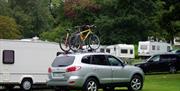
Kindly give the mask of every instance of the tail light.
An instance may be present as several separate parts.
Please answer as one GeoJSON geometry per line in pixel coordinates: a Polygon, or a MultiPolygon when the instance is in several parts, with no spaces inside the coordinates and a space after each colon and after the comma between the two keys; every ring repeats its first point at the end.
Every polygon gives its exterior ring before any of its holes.
{"type": "Polygon", "coordinates": [[[52,70],[49,66],[48,71],[49,74],[50,72],[51,74],[52,70]]]}
{"type": "Polygon", "coordinates": [[[72,72],[80,70],[82,68],[79,66],[71,66],[73,67],[68,67],[66,70],[66,72],[72,72]]]}

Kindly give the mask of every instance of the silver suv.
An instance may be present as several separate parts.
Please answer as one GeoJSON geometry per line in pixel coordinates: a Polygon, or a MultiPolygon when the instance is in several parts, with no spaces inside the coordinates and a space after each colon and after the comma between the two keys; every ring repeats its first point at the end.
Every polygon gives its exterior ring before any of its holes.
{"type": "Polygon", "coordinates": [[[143,85],[144,78],[144,74],[142,70],[141,69],[137,67],[124,64],[121,59],[119,59],[109,54],[101,53],[77,53],[75,54],[71,54],[61,55],[57,56],[51,66],[48,70],[49,74],[49,81],[47,82],[48,86],[52,86],[58,88],[59,91],[67,91],[74,88],[79,88],[83,91],[98,91],[99,88],[103,88],[104,91],[113,91],[115,87],[128,87],[128,90],[133,91],[137,91],[142,89],[143,85]]]}

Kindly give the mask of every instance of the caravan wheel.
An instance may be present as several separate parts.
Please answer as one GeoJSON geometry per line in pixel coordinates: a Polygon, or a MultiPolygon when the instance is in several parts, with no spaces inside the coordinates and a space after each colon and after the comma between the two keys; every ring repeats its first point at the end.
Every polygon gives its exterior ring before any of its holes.
{"type": "Polygon", "coordinates": [[[30,91],[32,87],[32,80],[30,79],[24,79],[21,84],[21,89],[24,91],[30,91]]]}

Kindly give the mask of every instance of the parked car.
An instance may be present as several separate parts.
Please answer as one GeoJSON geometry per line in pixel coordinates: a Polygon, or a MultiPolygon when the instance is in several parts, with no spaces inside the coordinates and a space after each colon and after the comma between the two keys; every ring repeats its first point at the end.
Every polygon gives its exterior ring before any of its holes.
{"type": "Polygon", "coordinates": [[[172,53],[179,54],[180,56],[180,50],[176,50],[172,51],[172,53]]]}
{"type": "Polygon", "coordinates": [[[161,72],[168,71],[172,73],[174,73],[178,70],[180,70],[180,56],[177,54],[158,54],[151,56],[147,61],[142,63],[136,64],[134,65],[140,67],[145,73],[152,72],[161,72]]]}
{"type": "Polygon", "coordinates": [[[109,54],[103,53],[76,53],[74,54],[59,55],[58,58],[57,56],[51,66],[48,70],[49,74],[49,80],[47,83],[48,86],[50,86],[58,88],[58,90],[63,91],[67,91],[71,88],[79,88],[83,91],[98,91],[99,87],[104,89],[104,91],[109,91],[113,90],[116,86],[121,86],[128,87],[129,90],[134,91],[142,90],[144,78],[144,74],[142,70],[138,67],[128,65],[124,64],[121,60],[109,54]]]}

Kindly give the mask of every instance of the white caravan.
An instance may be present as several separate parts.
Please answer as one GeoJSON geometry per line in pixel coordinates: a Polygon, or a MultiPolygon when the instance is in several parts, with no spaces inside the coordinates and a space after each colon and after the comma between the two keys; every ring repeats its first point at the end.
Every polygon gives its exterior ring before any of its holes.
{"type": "Polygon", "coordinates": [[[105,53],[106,51],[106,47],[108,47],[104,45],[100,45],[100,46],[96,51],[96,52],[100,52],[105,53]]]}
{"type": "Polygon", "coordinates": [[[39,84],[45,84],[48,79],[48,68],[57,54],[60,50],[59,45],[56,43],[40,41],[41,40],[6,40],[0,39],[0,85],[9,88],[15,87],[13,86],[18,85],[24,90],[30,90],[32,86],[32,85],[39,84]]]}
{"type": "Polygon", "coordinates": [[[163,42],[149,41],[140,41],[138,47],[138,56],[145,56],[143,57],[148,56],[150,56],[156,54],[166,53],[171,51],[172,49],[171,45],[167,43],[163,42]]]}
{"type": "Polygon", "coordinates": [[[134,50],[134,45],[122,44],[119,44],[115,45],[111,45],[106,47],[106,53],[109,53],[115,56],[123,58],[134,58],[135,57],[134,50]]]}
{"type": "Polygon", "coordinates": [[[174,45],[180,46],[180,37],[175,37],[174,40],[174,45]]]}

